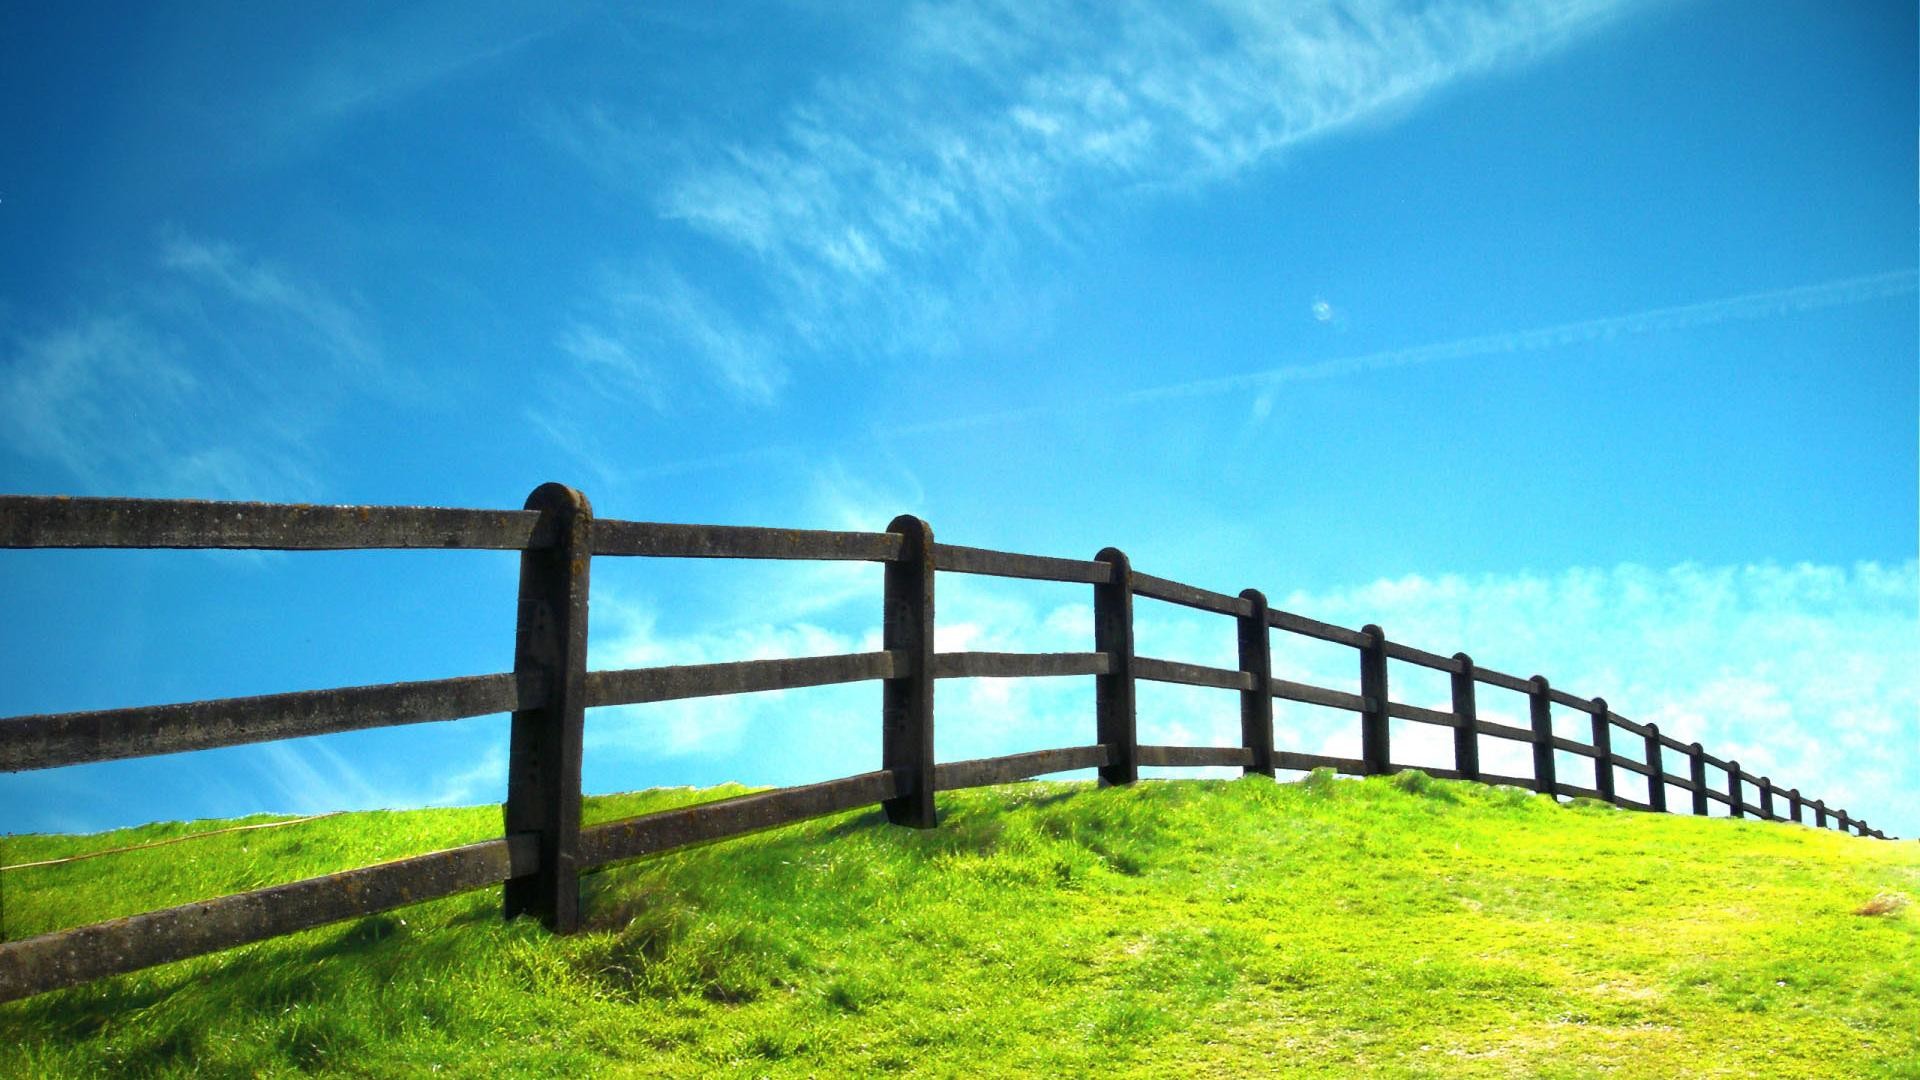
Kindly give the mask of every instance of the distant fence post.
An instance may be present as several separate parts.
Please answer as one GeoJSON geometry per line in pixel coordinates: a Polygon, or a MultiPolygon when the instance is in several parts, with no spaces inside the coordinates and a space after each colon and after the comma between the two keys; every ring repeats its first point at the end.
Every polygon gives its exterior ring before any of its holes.
{"type": "Polygon", "coordinates": [[[1769,777],[1762,776],[1759,783],[1761,815],[1764,820],[1778,820],[1774,811],[1773,794],[1773,788],[1769,777]]]}
{"type": "Polygon", "coordinates": [[[1706,775],[1705,755],[1702,744],[1696,741],[1688,748],[1689,772],[1692,789],[1692,807],[1694,815],[1707,816],[1710,812],[1710,806],[1706,775]]]}
{"type": "Polygon", "coordinates": [[[1595,787],[1601,799],[1610,803],[1616,803],[1614,776],[1611,748],[1611,723],[1608,706],[1604,698],[1596,697],[1591,700],[1591,733],[1594,752],[1595,787]]]}
{"type": "Polygon", "coordinates": [[[1369,640],[1360,650],[1360,675],[1362,704],[1361,723],[1363,772],[1367,775],[1380,775],[1390,771],[1390,732],[1388,712],[1389,693],[1386,640],[1383,630],[1377,624],[1367,624],[1361,631],[1369,640]]]}
{"type": "Polygon", "coordinates": [[[904,670],[896,669],[894,678],[883,680],[883,767],[896,773],[908,787],[882,804],[890,823],[920,829],[937,827],[934,797],[935,579],[933,530],[916,516],[901,514],[890,523],[887,531],[902,537],[901,557],[884,565],[883,648],[908,654],[904,670]]]}
{"type": "Polygon", "coordinates": [[[1456,769],[1461,779],[1477,781],[1480,777],[1477,731],[1477,704],[1473,661],[1468,654],[1461,652],[1453,656],[1460,669],[1451,674],[1452,710],[1455,720],[1453,735],[1456,769]]]}
{"type": "Polygon", "coordinates": [[[1813,805],[1815,813],[1815,824],[1817,828],[1823,829],[1827,828],[1827,822],[1828,812],[1823,800],[1814,800],[1813,805]]]}
{"type": "Polygon", "coordinates": [[[1101,550],[1095,559],[1111,567],[1111,581],[1094,585],[1096,650],[1110,655],[1110,671],[1096,677],[1097,717],[1097,740],[1108,747],[1110,761],[1098,774],[1102,784],[1131,784],[1138,779],[1133,620],[1133,580],[1129,558],[1119,549],[1110,547],[1101,550]]]}
{"type": "Polygon", "coordinates": [[[505,822],[506,834],[533,833],[539,837],[539,862],[534,874],[508,880],[504,886],[504,916],[533,915],[554,931],[567,934],[577,928],[579,916],[578,852],[591,544],[592,508],[583,493],[553,482],[533,490],[524,506],[553,522],[553,546],[527,549],[521,553],[515,657],[515,675],[543,678],[548,695],[542,707],[512,713],[505,822]]]}
{"type": "Polygon", "coordinates": [[[1798,788],[1789,789],[1788,796],[1790,819],[1795,823],[1803,823],[1803,802],[1798,788]]]}
{"type": "Polygon", "coordinates": [[[1737,761],[1729,761],[1726,767],[1728,779],[1728,793],[1731,803],[1731,817],[1746,817],[1743,802],[1743,790],[1740,765],[1737,761]]]}
{"type": "Polygon", "coordinates": [[[1252,686],[1241,693],[1242,743],[1250,756],[1242,774],[1258,773],[1270,777],[1275,773],[1274,760],[1273,699],[1271,681],[1271,652],[1268,603],[1263,593],[1250,587],[1239,595],[1249,603],[1249,612],[1238,619],[1238,648],[1240,669],[1251,677],[1252,686]]]}
{"type": "Polygon", "coordinates": [[[1847,812],[1843,809],[1835,811],[1838,824],[1838,831],[1845,833],[1851,829],[1852,823],[1847,812]]]}
{"type": "Polygon", "coordinates": [[[1650,722],[1645,727],[1644,745],[1645,749],[1645,762],[1648,768],[1647,789],[1649,809],[1655,812],[1667,811],[1663,750],[1657,725],[1650,722]]]}
{"type": "Polygon", "coordinates": [[[1557,797],[1557,786],[1553,739],[1550,690],[1548,679],[1537,674],[1531,678],[1532,689],[1529,693],[1530,726],[1533,739],[1532,753],[1537,790],[1557,797]]]}

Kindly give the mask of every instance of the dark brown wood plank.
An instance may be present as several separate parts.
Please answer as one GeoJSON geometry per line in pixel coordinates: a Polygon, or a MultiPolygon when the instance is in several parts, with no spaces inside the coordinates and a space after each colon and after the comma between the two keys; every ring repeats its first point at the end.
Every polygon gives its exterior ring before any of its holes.
{"type": "Polygon", "coordinates": [[[587,706],[597,707],[825,685],[897,677],[910,662],[904,651],[883,651],[867,653],[599,671],[586,673],[587,706]]]}
{"type": "Polygon", "coordinates": [[[1691,779],[1668,772],[1663,774],[1665,784],[1676,786],[1691,793],[1695,789],[1691,779]]]}
{"type": "Polygon", "coordinates": [[[1596,789],[1557,781],[1554,789],[1557,794],[1572,797],[1585,798],[1606,801],[1600,792],[1596,789]]]}
{"type": "Polygon", "coordinates": [[[1638,723],[1616,713],[1610,713],[1610,720],[1613,725],[1632,734],[1644,738],[1648,735],[1649,729],[1652,725],[1638,723]]]}
{"type": "Polygon", "coordinates": [[[1369,641],[1359,652],[1360,687],[1365,706],[1360,715],[1362,758],[1369,774],[1386,774],[1391,768],[1391,730],[1387,711],[1391,700],[1388,661],[1385,651],[1386,638],[1381,627],[1369,623],[1361,629],[1369,641]]]}
{"type": "Polygon", "coordinates": [[[1474,664],[1470,656],[1463,652],[1455,655],[1456,668],[1450,676],[1450,684],[1452,711],[1455,718],[1454,744],[1456,768],[1463,779],[1478,780],[1480,776],[1478,737],[1477,684],[1474,678],[1474,664]]]}
{"type": "Polygon", "coordinates": [[[1480,778],[1481,782],[1492,785],[1518,787],[1526,790],[1537,791],[1538,787],[1535,781],[1530,778],[1487,774],[1483,773],[1480,778]]]}
{"type": "Polygon", "coordinates": [[[496,884],[533,871],[539,857],[534,837],[515,836],[213,899],[0,944],[0,1002],[23,997],[496,884]]]}
{"type": "Polygon", "coordinates": [[[1270,680],[1269,688],[1272,696],[1287,700],[1359,712],[1364,711],[1366,704],[1361,696],[1315,686],[1276,678],[1270,680]]]}
{"type": "Polygon", "coordinates": [[[1360,632],[1276,609],[1269,609],[1269,622],[1276,629],[1359,648],[1365,647],[1369,641],[1366,635],[1360,632]]]}
{"type": "Polygon", "coordinates": [[[1610,760],[1613,765],[1645,777],[1650,777],[1654,774],[1644,763],[1616,754],[1610,754],[1610,760]]]}
{"type": "Polygon", "coordinates": [[[895,676],[882,681],[882,766],[900,775],[901,791],[882,804],[890,823],[923,830],[937,827],[933,772],[935,764],[935,593],[934,534],[929,524],[914,515],[902,514],[892,520],[888,531],[901,539],[900,559],[885,564],[882,615],[883,646],[906,654],[906,664],[896,664],[895,676]]]}
{"type": "Polygon", "coordinates": [[[1555,688],[1549,688],[1549,698],[1552,703],[1559,704],[1589,714],[1595,712],[1591,699],[1579,697],[1555,688]]]}
{"type": "Polygon", "coordinates": [[[1226,766],[1247,768],[1252,760],[1252,754],[1247,747],[1198,747],[1143,745],[1138,748],[1140,764],[1144,766],[1169,767],[1226,766]]]}
{"type": "Polygon", "coordinates": [[[1134,673],[1137,678],[1163,682],[1236,690],[1251,688],[1251,677],[1246,672],[1146,657],[1136,657],[1134,661],[1134,673]]]}
{"type": "Polygon", "coordinates": [[[1438,711],[1399,703],[1389,702],[1386,710],[1389,717],[1442,727],[1451,728],[1455,727],[1455,718],[1451,712],[1438,711]]]}
{"type": "Polygon", "coordinates": [[[541,705],[514,712],[511,721],[504,821],[507,835],[535,835],[539,842],[539,861],[534,873],[508,881],[502,894],[504,917],[533,916],[555,933],[572,934],[580,922],[577,841],[580,820],[593,515],[589,500],[579,490],[549,482],[530,492],[525,505],[550,522],[556,536],[553,546],[521,553],[515,644],[515,673],[546,678],[551,691],[541,705]]]}
{"type": "Polygon", "coordinates": [[[1049,653],[955,652],[935,654],[935,678],[978,677],[1034,677],[1103,675],[1111,672],[1112,657],[1101,652],[1049,653]]]}
{"type": "Polygon", "coordinates": [[[1245,599],[1203,589],[1172,580],[1135,572],[1134,577],[1134,594],[1200,610],[1239,617],[1250,613],[1250,603],[1245,599]]]}
{"type": "Polygon", "coordinates": [[[1390,766],[1388,771],[1391,775],[1412,771],[1418,771],[1438,779],[1457,780],[1462,778],[1459,772],[1450,768],[1426,765],[1410,765],[1397,764],[1390,766]]]}
{"type": "Polygon", "coordinates": [[[1031,555],[940,543],[934,545],[935,568],[942,571],[1013,578],[1074,583],[1105,584],[1111,581],[1111,568],[1107,563],[1031,555]]]}
{"type": "Polygon", "coordinates": [[[1591,759],[1595,758],[1595,750],[1591,746],[1566,737],[1555,735],[1551,741],[1554,749],[1571,753],[1591,759]]]}
{"type": "Polygon", "coordinates": [[[1107,547],[1096,554],[1096,560],[1109,567],[1109,582],[1093,586],[1095,649],[1112,657],[1110,673],[1096,678],[1096,739],[1111,750],[1109,760],[1099,773],[1103,784],[1124,785],[1138,780],[1137,743],[1137,683],[1135,671],[1133,574],[1128,556],[1117,548],[1107,547]]]}
{"type": "Polygon", "coordinates": [[[539,705],[547,696],[544,678],[498,674],[106,710],[0,718],[0,773],[181,752],[323,734],[510,712],[539,705]]]}
{"type": "Polygon", "coordinates": [[[996,757],[945,763],[934,766],[936,790],[945,791],[1015,782],[1051,773],[1106,766],[1110,760],[1110,750],[1105,744],[1027,752],[996,757]]]}
{"type": "Polygon", "coordinates": [[[621,556],[887,562],[898,558],[901,550],[899,536],[881,533],[607,520],[596,520],[594,528],[593,555],[621,556]]]}
{"type": "Polygon", "coordinates": [[[425,507],[316,505],[190,500],[0,496],[0,548],[189,548],[279,550],[408,549],[428,548],[512,550],[550,546],[552,531],[540,527],[538,513],[425,507]]]}
{"type": "Polygon", "coordinates": [[[1475,665],[1475,677],[1481,682],[1498,687],[1530,695],[1533,688],[1531,681],[1522,679],[1494,670],[1475,665]]]}
{"type": "Polygon", "coordinates": [[[1365,775],[1365,764],[1358,759],[1352,759],[1323,755],[1276,750],[1274,756],[1277,769],[1300,771],[1311,771],[1318,768],[1331,768],[1340,773],[1350,775],[1365,775]]]}
{"type": "Polygon", "coordinates": [[[700,843],[714,841],[844,811],[880,804],[903,793],[903,777],[891,770],[880,770],[831,781],[752,794],[585,827],[580,831],[580,864],[583,869],[700,843]]]}
{"type": "Polygon", "coordinates": [[[1389,641],[1386,645],[1387,656],[1391,659],[1407,662],[1452,674],[1461,671],[1461,663],[1457,657],[1446,657],[1397,642],[1389,641]]]}
{"type": "Polygon", "coordinates": [[[1480,720],[1476,722],[1476,731],[1481,734],[1485,734],[1520,742],[1531,743],[1535,740],[1531,729],[1507,725],[1491,721],[1480,720]]]}
{"type": "Polygon", "coordinates": [[[1707,799],[1719,803],[1724,806],[1731,806],[1731,800],[1722,792],[1710,788],[1703,792],[1707,799]]]}
{"type": "Polygon", "coordinates": [[[1247,612],[1236,619],[1237,650],[1240,670],[1247,676],[1241,694],[1241,743],[1246,753],[1245,772],[1274,777],[1272,755],[1274,744],[1273,699],[1271,692],[1271,630],[1268,619],[1268,603],[1262,591],[1250,588],[1239,594],[1248,604],[1247,612]]]}

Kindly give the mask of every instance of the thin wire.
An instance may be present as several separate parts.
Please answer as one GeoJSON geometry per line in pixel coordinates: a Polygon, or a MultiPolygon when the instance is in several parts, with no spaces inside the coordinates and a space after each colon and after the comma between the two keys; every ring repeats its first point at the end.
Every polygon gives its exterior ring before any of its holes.
{"type": "Polygon", "coordinates": [[[229,827],[173,837],[147,843],[88,852],[66,857],[12,865],[0,865],[0,872],[11,871],[69,863],[104,856],[152,848],[221,834],[278,827],[312,821],[337,816],[346,811],[334,811],[327,813],[277,821],[229,827]]]}

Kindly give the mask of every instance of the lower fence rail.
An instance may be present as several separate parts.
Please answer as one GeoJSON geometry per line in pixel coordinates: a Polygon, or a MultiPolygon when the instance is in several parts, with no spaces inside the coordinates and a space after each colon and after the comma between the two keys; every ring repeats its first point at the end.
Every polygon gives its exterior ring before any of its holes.
{"type": "Polygon", "coordinates": [[[0,944],[0,1001],[7,1001],[115,975],[490,886],[532,873],[537,865],[537,843],[533,836],[518,835],[178,906],[0,944]]]}

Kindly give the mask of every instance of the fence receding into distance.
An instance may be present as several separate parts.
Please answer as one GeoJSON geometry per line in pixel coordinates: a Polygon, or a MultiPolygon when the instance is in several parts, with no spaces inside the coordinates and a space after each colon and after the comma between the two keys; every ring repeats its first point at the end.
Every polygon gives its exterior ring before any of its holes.
{"type": "Polygon", "coordinates": [[[1257,589],[1229,596],[1133,570],[1125,553],[1109,547],[1087,562],[936,543],[927,523],[904,514],[879,533],[688,525],[597,519],[578,490],[546,483],[517,511],[16,496],[0,496],[0,548],[503,549],[522,553],[514,670],[496,674],[166,705],[0,718],[0,771],[12,772],[508,712],[512,718],[503,836],[484,842],[0,944],[0,1002],[470,890],[503,885],[505,916],[532,915],[563,934],[580,923],[578,874],[609,863],[876,804],[899,826],[936,827],[935,793],[1094,767],[1103,783],[1131,784],[1143,767],[1229,766],[1260,774],[1325,767],[1356,776],[1392,773],[1391,719],[1452,729],[1455,767],[1426,773],[1667,812],[1669,787],[1687,794],[1694,815],[1720,803],[1730,813],[1885,838],[1864,821],[1611,711],[1607,703],[1479,666],[1463,652],[1446,657],[1391,640],[1374,624],[1355,631],[1272,608],[1257,589]],[[881,760],[872,772],[584,827],[580,826],[582,741],[585,708],[863,681],[882,680],[881,760]],[[872,561],[884,564],[883,649],[859,654],[600,671],[586,669],[590,565],[596,556],[872,561]],[[938,678],[1096,676],[1095,729],[1092,743],[955,762],[934,761],[934,686],[938,678]],[[934,652],[936,571],[1086,584],[1094,593],[1093,650],[1061,653],[934,652]],[[1139,745],[1134,692],[1138,679],[1237,691],[1243,720],[1239,747],[1139,745]],[[1135,654],[1133,610],[1140,597],[1236,619],[1240,666],[1222,669],[1135,654]],[[1275,748],[1275,699],[1358,713],[1362,748],[1358,760],[1275,748]],[[1272,630],[1347,646],[1358,653],[1359,695],[1272,677],[1272,630]],[[1390,659],[1449,674],[1453,707],[1444,713],[1391,700],[1390,659]],[[1482,735],[1532,745],[1533,777],[1485,774],[1478,762],[1482,735]],[[1475,692],[1483,684],[1527,695],[1529,727],[1479,720],[1475,692]],[[1590,743],[1553,733],[1554,704],[1590,715],[1590,743]],[[1556,750],[1592,760],[1591,787],[1558,775],[1556,750]],[[1615,791],[1616,769],[1647,778],[1644,804],[1615,791]],[[1614,752],[1616,731],[1644,746],[1640,760],[1614,752]],[[1666,771],[1669,752],[1684,760],[1684,774],[1666,771]]]}

